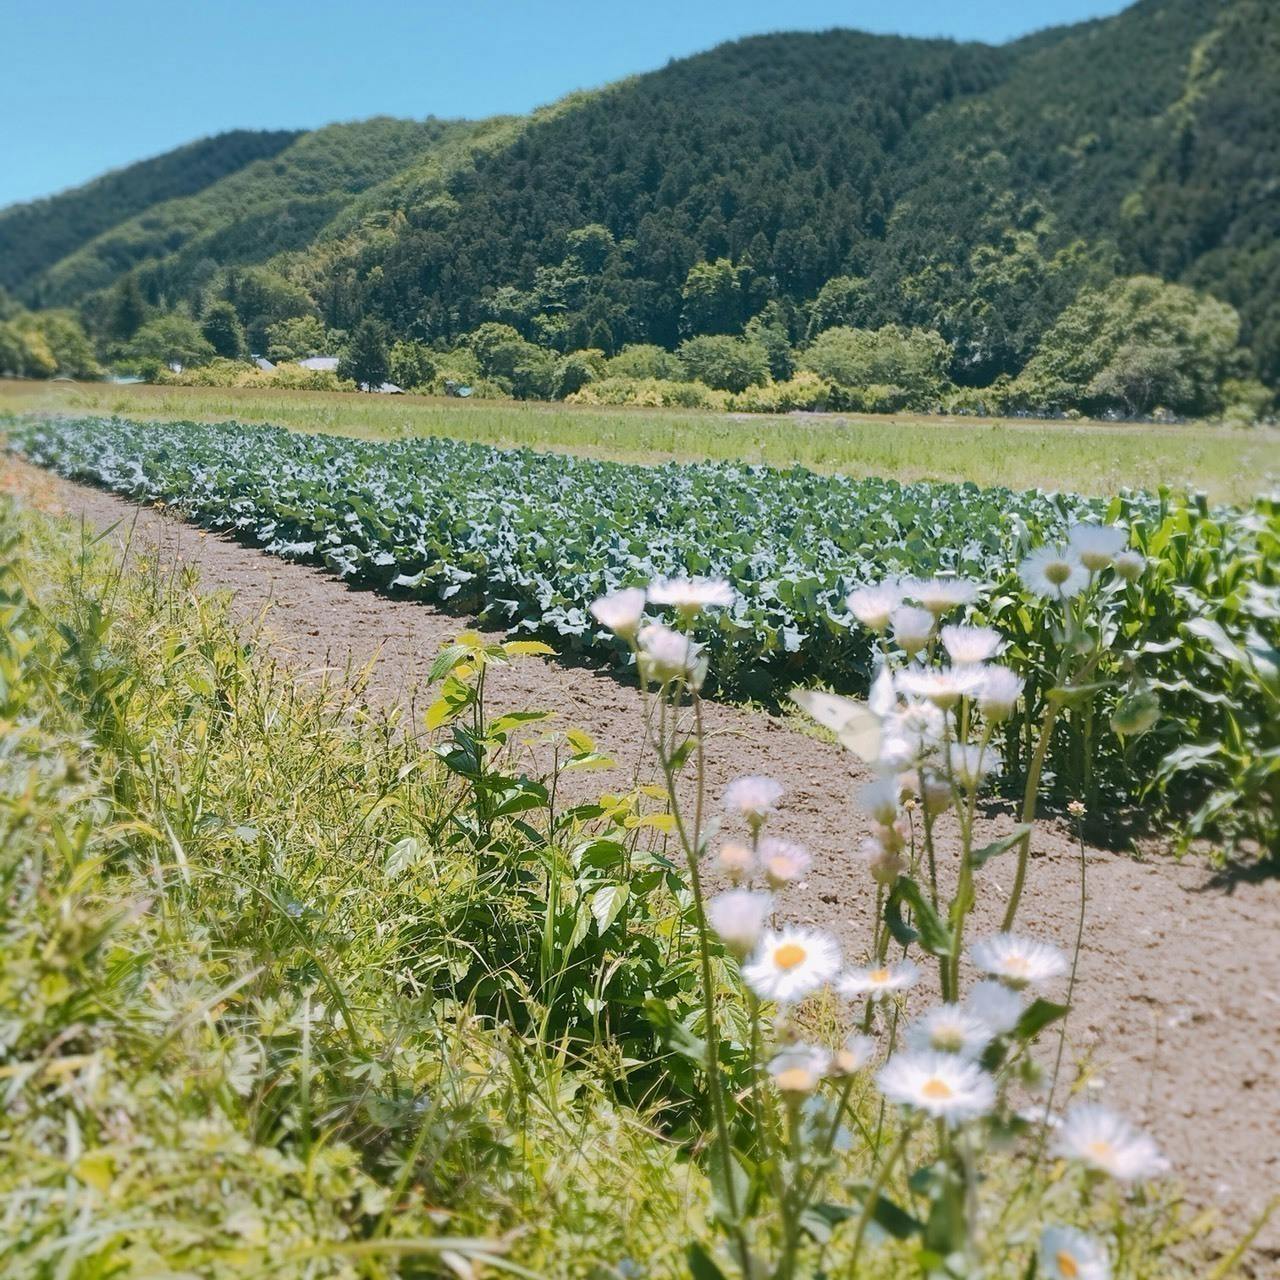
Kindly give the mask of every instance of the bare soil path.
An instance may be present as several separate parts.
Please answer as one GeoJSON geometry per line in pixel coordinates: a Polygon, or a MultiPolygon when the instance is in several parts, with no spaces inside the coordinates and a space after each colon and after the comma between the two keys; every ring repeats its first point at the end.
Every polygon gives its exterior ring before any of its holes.
{"type": "MultiPolygon", "coordinates": [[[[1090,849],[1086,853],[1087,914],[1074,1011],[1069,1025],[1068,1060],[1087,1073],[1089,1090],[1155,1133],[1194,1203],[1218,1209],[1227,1238],[1240,1235],[1280,1187],[1280,879],[1217,878],[1198,862],[1134,857],[1090,849]]],[[[112,538],[157,552],[163,561],[198,565],[202,589],[230,592],[235,614],[298,673],[369,666],[368,701],[385,706],[414,702],[432,656],[470,620],[349,588],[322,571],[286,562],[99,491],[59,480],[11,458],[2,459],[3,489],[101,528],[116,524],[112,538]]],[[[782,911],[790,919],[817,922],[837,933],[850,959],[859,959],[870,935],[874,889],[854,854],[869,825],[852,804],[861,776],[852,757],[790,728],[778,719],[742,708],[711,705],[710,782],[715,793],[740,773],[768,773],[786,787],[777,833],[807,843],[815,858],[811,876],[784,896],[782,911]]],[[[616,759],[615,770],[590,775],[595,791],[628,785],[642,753],[639,693],[601,670],[532,661],[498,671],[490,689],[495,709],[552,709],[563,726],[584,728],[616,759]]],[[[1080,895],[1080,854],[1069,833],[1051,828],[1038,833],[1020,925],[1072,950],[1080,895]]],[[[997,858],[980,873],[988,883],[972,934],[996,926],[1012,865],[997,858]]],[[[1270,1223],[1251,1262],[1260,1277],[1280,1266],[1280,1223],[1270,1223]]],[[[1009,818],[989,818],[993,832],[1008,828],[1009,818]]]]}

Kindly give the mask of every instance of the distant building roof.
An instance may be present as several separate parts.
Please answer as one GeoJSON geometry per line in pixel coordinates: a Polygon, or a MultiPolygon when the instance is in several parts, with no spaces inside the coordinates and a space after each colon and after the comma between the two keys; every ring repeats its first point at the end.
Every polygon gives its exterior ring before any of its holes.
{"type": "MultiPolygon", "coordinates": [[[[382,382],[376,389],[377,393],[388,394],[404,394],[404,389],[390,382],[382,382]]],[[[368,383],[361,383],[361,390],[368,392],[371,389],[368,383]]]]}
{"type": "Polygon", "coordinates": [[[276,368],[275,364],[268,359],[259,355],[254,355],[250,357],[257,368],[264,371],[270,371],[276,368]]]}
{"type": "Polygon", "coordinates": [[[312,370],[336,372],[339,362],[338,357],[324,356],[313,356],[296,362],[300,367],[312,370]]]}

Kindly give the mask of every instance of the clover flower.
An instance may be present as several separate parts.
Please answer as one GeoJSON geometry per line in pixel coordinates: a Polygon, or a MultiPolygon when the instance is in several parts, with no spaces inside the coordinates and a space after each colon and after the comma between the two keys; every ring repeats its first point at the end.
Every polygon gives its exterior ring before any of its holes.
{"type": "Polygon", "coordinates": [[[894,777],[882,777],[865,784],[858,793],[858,804],[861,810],[882,826],[891,826],[897,819],[899,811],[900,786],[894,777]]]}
{"type": "Polygon", "coordinates": [[[808,850],[801,844],[774,838],[765,838],[759,842],[758,849],[760,866],[771,885],[776,889],[799,880],[809,871],[812,860],[808,850]]]}
{"type": "Polygon", "coordinates": [[[935,623],[934,615],[927,610],[909,605],[901,605],[894,610],[891,617],[892,639],[909,656],[914,656],[927,646],[933,635],[935,623]]]}
{"type": "Polygon", "coordinates": [[[915,600],[937,618],[953,609],[973,602],[979,594],[979,585],[963,578],[934,577],[926,580],[913,580],[905,586],[904,595],[915,600]]]}
{"type": "Polygon", "coordinates": [[[931,1051],[952,1054],[968,1059],[978,1059],[994,1035],[991,1026],[965,1006],[954,1004],[942,1004],[925,1012],[908,1026],[905,1033],[905,1042],[910,1049],[921,1052],[931,1051]]]}
{"type": "Polygon", "coordinates": [[[994,979],[983,979],[972,988],[962,1004],[970,1013],[988,1026],[994,1035],[1002,1035],[1012,1030],[1017,1024],[1023,1012],[1023,1000],[1017,991],[994,979]]]}
{"type": "Polygon", "coordinates": [[[1068,531],[1068,546],[1078,557],[1085,568],[1091,572],[1098,572],[1110,566],[1127,545],[1128,539],[1127,531],[1116,526],[1088,523],[1072,525],[1068,531]]]}
{"type": "Polygon", "coordinates": [[[815,1090],[831,1066],[831,1055],[823,1047],[807,1044],[796,1044],[782,1050],[769,1062],[768,1069],[775,1085],[784,1095],[799,1096],[811,1093],[815,1090]]]}
{"type": "Polygon", "coordinates": [[[1142,575],[1146,567],[1146,559],[1140,552],[1133,550],[1126,550],[1115,556],[1112,563],[1117,574],[1125,581],[1131,583],[1136,582],[1142,575]]]}
{"type": "Polygon", "coordinates": [[[925,699],[944,712],[953,709],[962,698],[975,695],[981,689],[982,673],[976,669],[964,667],[909,669],[897,673],[896,682],[898,690],[906,696],[925,699]]]}
{"type": "Polygon", "coordinates": [[[841,961],[839,949],[833,937],[824,931],[787,926],[780,932],[769,931],[764,934],[755,952],[742,969],[743,979],[757,997],[783,1004],[795,1003],[821,988],[839,972],[841,961]]]}
{"type": "Polygon", "coordinates": [[[1062,1226],[1047,1227],[1041,1234],[1038,1252],[1039,1274],[1047,1280],[1110,1280],[1111,1271],[1107,1251],[1104,1245],[1094,1237],[1074,1228],[1062,1226]]]}
{"type": "Polygon", "coordinates": [[[640,588],[625,588],[596,599],[590,606],[590,612],[600,624],[626,640],[633,640],[642,620],[646,601],[646,592],[640,588]]]}
{"type": "Polygon", "coordinates": [[[886,581],[879,584],[863,586],[852,591],[846,598],[846,603],[857,620],[866,628],[876,633],[882,633],[887,629],[893,612],[902,602],[902,591],[898,584],[892,581],[886,581]]]}
{"type": "Polygon", "coordinates": [[[876,1043],[870,1036],[855,1033],[847,1037],[840,1049],[833,1055],[832,1072],[842,1075],[851,1075],[867,1066],[875,1053],[876,1043]]]}
{"type": "Polygon", "coordinates": [[[1073,552],[1050,545],[1045,545],[1036,549],[1022,561],[1018,571],[1024,586],[1035,595],[1045,598],[1063,600],[1074,597],[1089,584],[1089,571],[1073,552]]]}
{"type": "Polygon", "coordinates": [[[852,967],[843,974],[835,985],[842,995],[853,998],[868,997],[872,999],[880,999],[892,993],[909,989],[920,980],[920,968],[912,961],[906,959],[876,967],[852,967]]]}
{"type": "Polygon", "coordinates": [[[639,651],[638,661],[645,678],[660,683],[682,678],[698,684],[701,647],[682,634],[662,624],[652,623],[640,629],[638,637],[639,651]]]}
{"type": "Polygon", "coordinates": [[[1057,1132],[1054,1154],[1077,1161],[1096,1171],[1103,1172],[1123,1182],[1137,1182],[1157,1177],[1168,1171],[1168,1163],[1151,1137],[1124,1118],[1101,1104],[1082,1103],[1068,1109],[1057,1132]]]}
{"type": "Polygon", "coordinates": [[[991,1111],[995,1101],[995,1083],[992,1077],[971,1061],[952,1053],[907,1051],[895,1054],[877,1075],[877,1086],[888,1100],[954,1124],[977,1118],[991,1111]]]}
{"type": "Polygon", "coordinates": [[[959,785],[967,791],[976,791],[987,777],[1001,772],[1002,765],[993,747],[970,743],[951,743],[948,756],[952,775],[959,785]]]}
{"type": "Polygon", "coordinates": [[[1000,933],[975,943],[969,950],[970,959],[978,969],[997,978],[1015,990],[1041,985],[1068,972],[1067,958],[1063,952],[1051,944],[1007,933],[1000,933]]]}
{"type": "Polygon", "coordinates": [[[735,888],[718,893],[707,902],[706,912],[707,922],[729,950],[741,958],[750,953],[758,943],[773,909],[772,894],[741,888],[735,888]]]}
{"type": "Polygon", "coordinates": [[[955,624],[944,626],[940,632],[942,643],[953,663],[963,667],[985,663],[998,652],[1002,643],[1001,634],[993,628],[955,624]]]}
{"type": "Polygon", "coordinates": [[[749,879],[756,867],[756,858],[754,853],[747,847],[734,841],[721,846],[714,859],[715,866],[735,884],[744,879],[749,879]]]}
{"type": "Polygon", "coordinates": [[[993,664],[981,667],[981,682],[975,694],[979,709],[990,721],[999,722],[1006,720],[1012,713],[1025,687],[1025,681],[1009,668],[1001,665],[993,664]]]}
{"type": "Polygon", "coordinates": [[[741,814],[753,830],[757,830],[776,809],[776,803],[784,792],[781,784],[770,778],[752,775],[737,778],[726,787],[723,797],[723,803],[727,812],[741,814]]]}
{"type": "Polygon", "coordinates": [[[733,604],[735,597],[732,587],[724,579],[698,578],[658,578],[648,587],[648,600],[655,604],[671,606],[683,617],[690,618],[708,608],[729,606],[733,604]]]}

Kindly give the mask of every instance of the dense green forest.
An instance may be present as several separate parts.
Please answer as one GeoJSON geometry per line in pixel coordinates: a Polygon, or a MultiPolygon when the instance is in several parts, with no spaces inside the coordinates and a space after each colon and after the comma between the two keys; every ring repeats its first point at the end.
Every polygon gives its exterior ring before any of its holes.
{"type": "Polygon", "coordinates": [[[189,197],[250,164],[276,155],[299,136],[296,131],[250,131],[240,130],[203,140],[107,174],[68,193],[0,210],[0,287],[25,291],[33,301],[40,296],[39,277],[61,259],[121,223],[173,200],[189,197]]]}
{"type": "Polygon", "coordinates": [[[613,402],[729,403],[750,407],[1215,414],[1231,408],[1256,418],[1280,382],[1280,7],[1268,0],[1142,0],[1116,17],[1040,33],[1002,47],[829,32],[747,38],[521,118],[471,123],[372,121],[261,143],[267,154],[168,193],[166,156],[58,198],[0,213],[0,277],[23,308],[74,308],[108,361],[207,363],[216,356],[342,354],[353,382],[364,368],[428,389],[459,378],[495,394],[584,397],[613,402]],[[10,241],[40,207],[53,229],[22,246],[20,269],[8,263],[10,241]],[[135,171],[144,195],[127,202],[116,188],[135,171]]]}

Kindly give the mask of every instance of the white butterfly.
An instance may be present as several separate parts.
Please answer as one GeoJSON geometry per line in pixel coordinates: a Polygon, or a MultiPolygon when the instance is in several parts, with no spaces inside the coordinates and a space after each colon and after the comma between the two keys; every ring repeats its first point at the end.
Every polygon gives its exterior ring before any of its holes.
{"type": "Polygon", "coordinates": [[[882,736],[881,719],[866,702],[813,690],[792,690],[791,699],[820,724],[832,731],[843,746],[852,751],[868,764],[875,764],[880,758],[882,736]]]}

